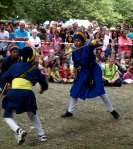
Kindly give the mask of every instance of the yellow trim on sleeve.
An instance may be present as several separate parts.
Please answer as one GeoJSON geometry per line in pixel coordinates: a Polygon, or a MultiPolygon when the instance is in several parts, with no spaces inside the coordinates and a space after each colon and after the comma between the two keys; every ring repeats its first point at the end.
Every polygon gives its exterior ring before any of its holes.
{"type": "Polygon", "coordinates": [[[93,39],[91,43],[94,45],[98,44],[97,43],[97,42],[94,38],[94,41],[93,39]]]}

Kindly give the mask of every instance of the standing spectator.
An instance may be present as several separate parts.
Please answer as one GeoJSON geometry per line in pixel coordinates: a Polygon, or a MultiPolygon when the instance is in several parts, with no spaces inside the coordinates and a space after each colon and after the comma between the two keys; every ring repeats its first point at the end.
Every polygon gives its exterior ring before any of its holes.
{"type": "Polygon", "coordinates": [[[118,39],[118,43],[119,47],[118,51],[122,59],[123,58],[124,58],[126,53],[131,52],[130,46],[132,43],[131,39],[127,38],[126,34],[122,31],[119,38],[118,39]]]}
{"type": "Polygon", "coordinates": [[[53,45],[53,43],[48,40],[42,44],[42,54],[43,56],[48,58],[49,55],[54,52],[53,45]]]}
{"type": "Polygon", "coordinates": [[[62,47],[62,45],[61,47],[62,39],[59,35],[59,31],[57,29],[55,33],[54,32],[54,37],[52,39],[53,45],[55,52],[62,52],[60,51],[62,47]]]}
{"type": "Polygon", "coordinates": [[[108,45],[109,45],[111,39],[109,33],[109,32],[108,28],[105,32],[104,38],[103,41],[103,51],[105,51],[106,50],[108,45]]]}
{"type": "MultiPolygon", "coordinates": [[[[1,74],[0,74],[2,77],[2,74],[8,70],[11,66],[12,65],[18,61],[19,59],[19,50],[17,46],[12,45],[10,46],[9,46],[8,50],[9,48],[9,55],[8,56],[3,58],[1,65],[1,74]]],[[[1,82],[0,83],[0,92],[4,87],[6,85],[1,82]]]]}
{"type": "Polygon", "coordinates": [[[105,59],[105,54],[104,50],[103,52],[101,48],[97,48],[96,53],[96,60],[98,64],[102,67],[103,63],[104,65],[105,59]]]}
{"type": "Polygon", "coordinates": [[[6,29],[5,30],[9,32],[9,39],[12,39],[10,40],[14,39],[14,28],[12,23],[10,22],[6,25],[6,29]]]}
{"type": "Polygon", "coordinates": [[[37,29],[33,29],[32,32],[32,34],[29,38],[28,42],[29,46],[35,49],[36,49],[37,53],[40,53],[41,51],[40,52],[41,48],[41,41],[39,37],[37,36],[38,32],[37,29]]]}
{"type": "Polygon", "coordinates": [[[72,56],[73,40],[73,37],[70,35],[66,38],[66,42],[69,44],[66,44],[65,49],[65,55],[67,56],[68,64],[72,66],[73,65],[72,56]]]}
{"type": "Polygon", "coordinates": [[[128,32],[127,37],[131,39],[132,41],[131,46],[130,44],[131,52],[131,57],[133,60],[133,28],[131,28],[129,34],[128,32]]]}
{"type": "Polygon", "coordinates": [[[45,28],[40,26],[39,29],[39,31],[38,36],[39,36],[41,40],[46,40],[47,38],[46,29],[45,28]]]}
{"type": "Polygon", "coordinates": [[[114,30],[111,35],[111,42],[112,50],[118,52],[118,35],[117,31],[114,30]]]}
{"type": "Polygon", "coordinates": [[[3,60],[1,69],[2,73],[6,72],[10,66],[17,62],[19,59],[19,50],[17,46],[11,45],[13,46],[9,46],[8,50],[9,48],[9,56],[5,57],[3,60]]]}
{"type": "Polygon", "coordinates": [[[6,40],[10,39],[9,38],[9,32],[5,30],[5,25],[6,24],[2,23],[0,25],[0,40],[3,40],[3,41],[0,42],[0,55],[6,56],[7,49],[8,43],[9,42],[4,42],[5,39],[6,40]]]}
{"type": "Polygon", "coordinates": [[[111,44],[108,44],[105,51],[105,56],[106,58],[110,57],[112,53],[112,49],[111,44]]]}
{"type": "Polygon", "coordinates": [[[26,25],[24,21],[20,21],[19,26],[19,28],[15,30],[15,34],[14,37],[15,35],[15,40],[18,41],[24,41],[22,42],[17,42],[16,45],[21,49],[23,49],[26,45],[26,41],[28,41],[28,33],[25,29],[25,25],[26,25]]]}

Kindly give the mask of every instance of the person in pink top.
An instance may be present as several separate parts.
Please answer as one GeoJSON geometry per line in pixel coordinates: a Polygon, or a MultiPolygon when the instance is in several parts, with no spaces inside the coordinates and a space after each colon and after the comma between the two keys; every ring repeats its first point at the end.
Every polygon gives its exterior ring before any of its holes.
{"type": "Polygon", "coordinates": [[[51,49],[53,50],[53,43],[48,40],[47,41],[43,43],[42,48],[43,46],[43,55],[45,56],[49,56],[51,49]]]}
{"type": "Polygon", "coordinates": [[[132,43],[131,39],[129,39],[123,31],[122,31],[118,39],[118,44],[119,46],[118,51],[121,56],[121,57],[125,57],[124,56],[126,53],[131,51],[130,46],[132,43]]]}
{"type": "Polygon", "coordinates": [[[55,50],[55,52],[59,52],[61,50],[61,46],[62,40],[60,36],[59,38],[59,33],[60,32],[56,31],[53,38],[52,37],[53,46],[55,50]]]}

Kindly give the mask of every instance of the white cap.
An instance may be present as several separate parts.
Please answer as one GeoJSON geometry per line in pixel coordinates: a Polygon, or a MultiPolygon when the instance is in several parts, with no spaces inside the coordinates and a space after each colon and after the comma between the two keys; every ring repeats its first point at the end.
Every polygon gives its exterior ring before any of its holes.
{"type": "Polygon", "coordinates": [[[18,23],[21,24],[26,24],[24,20],[22,20],[18,23]]]}
{"type": "Polygon", "coordinates": [[[37,29],[33,29],[32,32],[32,33],[36,32],[34,33],[38,33],[37,29]]]}
{"type": "Polygon", "coordinates": [[[110,30],[116,30],[115,27],[110,27],[110,30]]]}

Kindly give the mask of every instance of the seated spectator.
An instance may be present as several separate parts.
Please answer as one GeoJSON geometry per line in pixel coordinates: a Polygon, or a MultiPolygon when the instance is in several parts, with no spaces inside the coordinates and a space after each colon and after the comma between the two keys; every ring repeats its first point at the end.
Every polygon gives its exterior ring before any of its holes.
{"type": "Polygon", "coordinates": [[[58,83],[62,82],[62,79],[59,72],[59,68],[57,67],[52,67],[49,80],[50,82],[54,82],[58,83]]]}
{"type": "Polygon", "coordinates": [[[120,60],[120,65],[124,73],[126,72],[129,66],[130,59],[128,57],[124,57],[126,58],[120,60]]]}
{"type": "Polygon", "coordinates": [[[49,63],[48,59],[46,59],[40,56],[38,60],[38,68],[40,69],[41,73],[45,75],[47,79],[48,81],[49,79],[49,77],[51,72],[51,68],[49,67],[49,63]]]}
{"type": "Polygon", "coordinates": [[[131,63],[130,61],[129,67],[130,68],[128,68],[126,73],[124,73],[123,78],[123,82],[128,84],[133,83],[133,60],[131,63]]]}
{"type": "Polygon", "coordinates": [[[61,77],[63,82],[65,83],[69,83],[73,82],[73,78],[71,72],[71,71],[68,64],[66,63],[64,63],[60,68],[60,75],[61,77]]]}
{"type": "Polygon", "coordinates": [[[105,86],[118,86],[118,87],[122,85],[122,81],[119,74],[118,69],[118,67],[115,63],[115,59],[113,58],[109,58],[108,62],[107,62],[103,65],[102,66],[103,74],[103,78],[105,86]]]}
{"type": "Polygon", "coordinates": [[[121,64],[121,60],[117,54],[116,56],[115,63],[118,67],[119,72],[121,77],[123,77],[123,75],[126,71],[126,69],[125,65],[121,64]]]}

